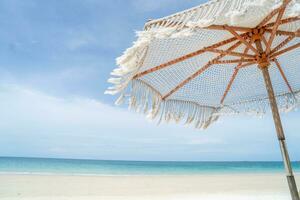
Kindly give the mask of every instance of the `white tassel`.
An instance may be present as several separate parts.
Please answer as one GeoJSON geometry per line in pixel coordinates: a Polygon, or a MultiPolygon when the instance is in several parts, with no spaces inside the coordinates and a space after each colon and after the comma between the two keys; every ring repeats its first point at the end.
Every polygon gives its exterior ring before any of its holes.
{"type": "Polygon", "coordinates": [[[106,90],[104,93],[104,94],[115,95],[120,92],[116,90],[106,90]]]}
{"type": "Polygon", "coordinates": [[[121,85],[115,85],[110,87],[109,86],[107,90],[117,91],[116,92],[118,93],[123,90],[124,86],[120,84],[121,85]]]}
{"type": "Polygon", "coordinates": [[[119,106],[119,105],[123,104],[125,99],[125,95],[123,94],[121,94],[119,98],[116,100],[115,105],[119,106]]]}
{"type": "Polygon", "coordinates": [[[112,77],[113,76],[124,76],[126,74],[122,68],[117,68],[115,69],[111,72],[112,77]]]}
{"type": "Polygon", "coordinates": [[[109,83],[116,84],[120,84],[122,79],[120,78],[109,78],[107,82],[109,83]]]}

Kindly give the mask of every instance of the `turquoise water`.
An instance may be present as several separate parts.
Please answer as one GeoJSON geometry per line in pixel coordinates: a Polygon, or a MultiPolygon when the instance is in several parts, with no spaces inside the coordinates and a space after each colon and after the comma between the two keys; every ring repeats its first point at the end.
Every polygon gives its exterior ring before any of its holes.
{"type": "MultiPolygon", "coordinates": [[[[99,175],[179,175],[202,174],[211,173],[209,174],[228,173],[269,173],[284,172],[283,166],[281,162],[152,162],[130,161],[112,161],[90,160],[55,159],[29,158],[20,158],[0,157],[0,173],[11,173],[58,174],[99,175]]],[[[296,172],[300,172],[300,162],[294,162],[293,166],[296,172]]]]}

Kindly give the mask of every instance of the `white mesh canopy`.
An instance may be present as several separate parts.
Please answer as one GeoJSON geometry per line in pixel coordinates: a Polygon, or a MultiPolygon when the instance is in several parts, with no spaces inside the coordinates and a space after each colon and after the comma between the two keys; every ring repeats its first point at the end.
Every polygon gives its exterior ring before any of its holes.
{"type": "Polygon", "coordinates": [[[268,66],[278,105],[281,111],[288,111],[296,107],[300,98],[300,62],[299,35],[300,22],[299,18],[300,0],[287,1],[277,0],[215,0],[191,9],[163,18],[148,22],[145,26],[145,30],[137,33],[138,39],[131,48],[127,49],[121,57],[117,59],[118,68],[112,72],[113,77],[108,80],[115,85],[109,88],[105,93],[114,94],[121,93],[121,97],[116,101],[117,105],[128,97],[130,107],[137,111],[146,113],[150,118],[168,121],[173,120],[177,122],[194,123],[197,128],[205,128],[214,121],[218,119],[220,115],[243,113],[253,113],[260,114],[265,112],[269,105],[268,96],[261,70],[258,65],[263,59],[255,47],[253,39],[257,34],[260,38],[262,47],[268,59],[268,66]]]}

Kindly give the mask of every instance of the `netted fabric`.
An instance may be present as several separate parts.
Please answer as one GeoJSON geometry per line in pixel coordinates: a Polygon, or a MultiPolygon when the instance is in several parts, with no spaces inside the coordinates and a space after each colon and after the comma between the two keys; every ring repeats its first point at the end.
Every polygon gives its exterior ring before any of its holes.
{"type": "Polygon", "coordinates": [[[162,94],[166,94],[171,90],[177,85],[179,84],[198,70],[200,69],[198,68],[204,65],[209,61],[211,57],[216,56],[216,54],[212,53],[206,53],[204,54],[173,65],[172,67],[160,70],[144,76],[140,79],[148,83],[154,87],[157,88],[158,92],[162,94]]]}
{"type": "MultiPolygon", "coordinates": [[[[202,48],[210,45],[232,37],[231,35],[223,31],[205,30],[198,30],[193,34],[188,37],[172,38],[166,38],[157,40],[153,40],[149,45],[149,50],[146,58],[143,65],[139,68],[139,72],[149,69],[171,60],[196,51],[202,48]]],[[[212,57],[210,55],[206,55],[198,55],[201,56],[206,57],[207,60],[212,57]]],[[[232,43],[228,45],[232,45],[232,43]]]]}
{"type": "MultiPolygon", "coordinates": [[[[122,103],[128,96],[130,107],[134,110],[145,113],[152,119],[178,122],[182,121],[187,124],[194,123],[196,128],[205,128],[210,124],[218,119],[220,115],[244,113],[264,114],[270,105],[262,73],[258,66],[256,52],[248,47],[243,41],[234,37],[233,33],[222,27],[223,25],[235,27],[255,28],[271,13],[282,7],[285,1],[289,3],[283,13],[282,21],[291,19],[288,24],[284,22],[278,26],[274,39],[270,47],[270,60],[269,71],[280,111],[288,111],[299,105],[300,93],[300,56],[300,49],[293,47],[299,44],[299,33],[300,23],[298,19],[300,11],[300,0],[291,1],[269,0],[217,0],[174,15],[147,23],[144,31],[138,33],[138,39],[131,48],[127,49],[123,56],[117,59],[118,68],[111,72],[114,77],[108,80],[115,85],[105,92],[111,94],[122,93],[116,104],[122,103]],[[281,53],[280,49],[293,48],[286,53],[281,53]],[[225,54],[221,52],[230,52],[235,54],[225,54]],[[279,51],[278,56],[275,50],[279,51]],[[289,41],[285,42],[289,37],[289,41]]],[[[278,15],[275,15],[268,20],[264,28],[263,38],[266,42],[262,42],[262,49],[267,51],[268,40],[275,34],[271,32],[278,15]]],[[[241,29],[236,32],[247,43],[254,45],[248,30],[241,29]]]]}

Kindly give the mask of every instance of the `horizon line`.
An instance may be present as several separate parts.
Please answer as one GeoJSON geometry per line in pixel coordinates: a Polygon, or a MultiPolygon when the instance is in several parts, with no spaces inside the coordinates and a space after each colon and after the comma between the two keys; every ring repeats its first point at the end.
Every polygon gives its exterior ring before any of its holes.
{"type": "MultiPolygon", "coordinates": [[[[18,156],[0,156],[0,159],[7,158],[11,158],[30,159],[43,159],[62,160],[74,160],[93,161],[99,161],[118,162],[178,162],[176,163],[182,162],[182,163],[186,162],[190,162],[201,163],[201,162],[206,163],[210,162],[213,163],[228,162],[234,163],[247,162],[251,163],[252,162],[266,162],[264,163],[273,162],[282,162],[282,160],[211,160],[213,161],[205,160],[121,160],[117,159],[113,160],[104,159],[88,158],[73,158],[45,157],[38,157],[30,156],[26,157],[18,156]]],[[[290,162],[295,163],[300,162],[300,160],[297,160],[293,161],[290,162]]]]}

